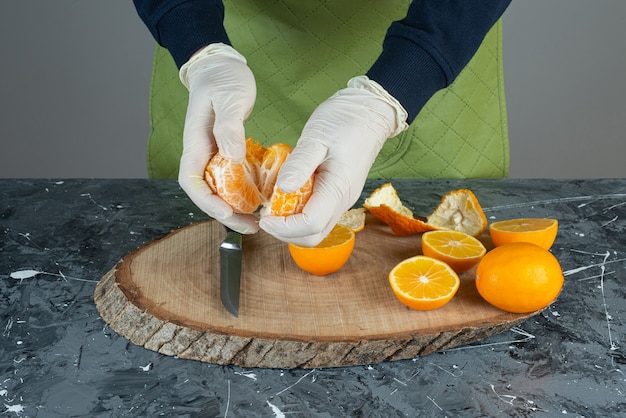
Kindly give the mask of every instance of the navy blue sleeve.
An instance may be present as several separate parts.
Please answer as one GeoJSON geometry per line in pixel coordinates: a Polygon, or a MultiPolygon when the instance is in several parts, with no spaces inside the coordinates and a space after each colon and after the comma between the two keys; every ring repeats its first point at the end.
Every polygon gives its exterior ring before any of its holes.
{"type": "Polygon", "coordinates": [[[223,25],[224,17],[224,7],[221,0],[204,0],[200,1],[186,0],[133,0],[136,9],[138,14],[157,42],[168,50],[179,68],[185,63],[194,52],[208,44],[220,42],[231,45],[223,25]]]}
{"type": "MultiPolygon", "coordinates": [[[[382,53],[367,73],[368,77],[380,84],[405,107],[409,115],[408,122],[412,122],[425,104],[437,91],[450,85],[473,56],[487,33],[509,5],[510,0],[413,0],[404,19],[392,23],[385,37],[382,53]]],[[[184,64],[195,51],[211,43],[222,42],[231,45],[223,25],[224,7],[221,0],[133,0],[139,15],[159,44],[168,49],[179,68],[184,64]]]]}
{"type": "Polygon", "coordinates": [[[412,122],[425,104],[437,91],[450,85],[473,56],[487,33],[508,7],[510,0],[414,0],[410,6],[406,17],[402,20],[393,22],[387,32],[383,45],[383,52],[367,73],[368,77],[377,82],[402,104],[409,114],[408,123],[412,122]]]}

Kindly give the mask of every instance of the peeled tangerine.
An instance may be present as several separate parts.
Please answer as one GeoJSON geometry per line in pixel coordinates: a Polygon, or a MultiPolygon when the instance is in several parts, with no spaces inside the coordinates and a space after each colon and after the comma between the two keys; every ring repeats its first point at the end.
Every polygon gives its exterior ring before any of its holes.
{"type": "Polygon", "coordinates": [[[284,193],[275,186],[277,176],[280,169],[292,149],[288,144],[280,143],[273,144],[266,148],[249,137],[246,142],[246,160],[240,163],[232,161],[224,157],[218,152],[209,162],[205,171],[205,179],[212,191],[230,205],[235,213],[253,213],[262,204],[270,208],[270,215],[285,216],[301,212],[312,193],[314,181],[313,176],[297,191],[290,193],[284,193]]]}

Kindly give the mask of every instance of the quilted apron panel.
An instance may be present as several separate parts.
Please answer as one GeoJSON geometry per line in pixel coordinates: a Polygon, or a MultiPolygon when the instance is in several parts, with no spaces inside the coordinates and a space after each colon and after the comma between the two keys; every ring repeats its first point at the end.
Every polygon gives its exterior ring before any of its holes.
{"type": "MultiPolygon", "coordinates": [[[[306,121],[317,105],[343,87],[351,77],[364,74],[380,54],[385,33],[391,22],[405,16],[410,0],[394,0],[305,1],[299,0],[225,0],[225,26],[234,47],[246,57],[257,81],[257,98],[252,114],[245,124],[246,134],[266,145],[275,142],[285,142],[294,146],[306,121]]],[[[503,74],[501,20],[487,35],[478,51],[451,86],[435,94],[422,110],[408,130],[387,141],[370,171],[369,178],[441,178],[504,177],[508,175],[509,153],[503,74]]],[[[149,175],[156,178],[176,178],[182,149],[182,137],[188,93],[179,80],[176,65],[167,51],[157,45],[155,50],[150,97],[150,116],[151,128],[147,151],[149,175]]]]}

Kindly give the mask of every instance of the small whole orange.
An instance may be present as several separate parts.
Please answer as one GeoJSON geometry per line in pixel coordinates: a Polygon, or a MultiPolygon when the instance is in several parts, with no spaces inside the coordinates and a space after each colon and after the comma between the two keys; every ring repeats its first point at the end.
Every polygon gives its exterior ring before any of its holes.
{"type": "Polygon", "coordinates": [[[564,279],[560,264],[551,252],[535,244],[524,242],[514,242],[497,247],[487,253],[477,266],[475,284],[480,295],[493,306],[512,313],[528,313],[537,311],[546,307],[555,300],[563,287],[564,279]]]}

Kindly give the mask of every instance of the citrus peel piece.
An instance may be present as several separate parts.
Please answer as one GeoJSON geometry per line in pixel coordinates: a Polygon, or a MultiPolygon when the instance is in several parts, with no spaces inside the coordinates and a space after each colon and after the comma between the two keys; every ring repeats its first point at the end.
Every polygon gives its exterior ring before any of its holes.
{"type": "Polygon", "coordinates": [[[474,193],[468,189],[462,189],[454,190],[445,194],[433,212],[427,217],[416,217],[409,208],[405,207],[391,183],[385,183],[370,194],[363,205],[370,213],[390,227],[395,235],[402,236],[425,232],[433,230],[452,230],[462,232],[475,237],[480,235],[487,229],[487,219],[474,193]]]}
{"type": "Polygon", "coordinates": [[[428,224],[422,220],[415,218],[411,210],[404,205],[398,195],[397,192],[391,183],[386,183],[373,191],[365,201],[363,205],[370,213],[390,227],[395,235],[400,236],[404,236],[434,230],[438,228],[428,224]]]}
{"type": "Polygon", "coordinates": [[[444,229],[462,232],[475,237],[480,236],[487,228],[487,219],[476,197],[472,191],[468,189],[458,189],[445,194],[436,208],[427,218],[427,223],[434,226],[438,229],[444,229]]]}

